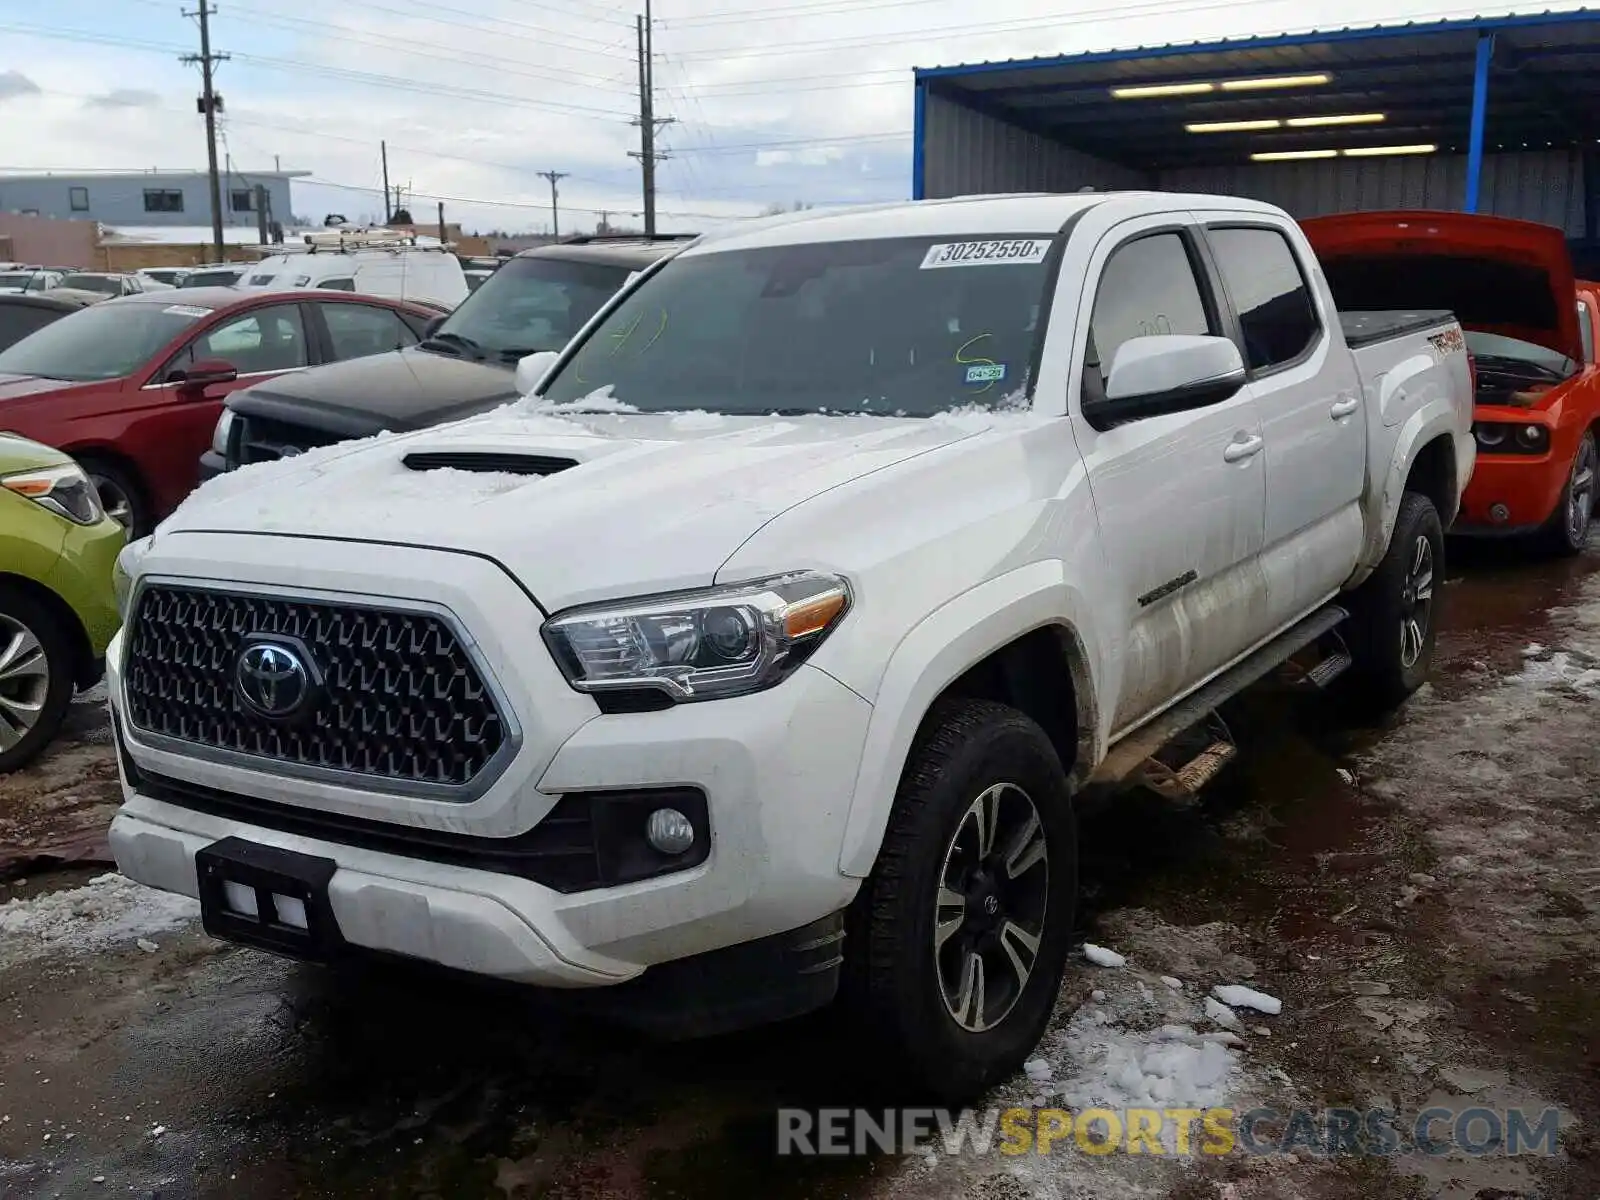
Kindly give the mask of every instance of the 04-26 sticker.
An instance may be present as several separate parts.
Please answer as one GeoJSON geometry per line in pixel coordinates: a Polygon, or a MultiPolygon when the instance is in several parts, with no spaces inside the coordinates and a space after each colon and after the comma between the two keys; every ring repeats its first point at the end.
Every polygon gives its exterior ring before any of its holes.
{"type": "Polygon", "coordinates": [[[949,243],[930,246],[919,269],[931,269],[987,265],[1020,264],[1037,264],[1043,262],[1050,248],[1049,239],[1011,239],[949,243]]]}

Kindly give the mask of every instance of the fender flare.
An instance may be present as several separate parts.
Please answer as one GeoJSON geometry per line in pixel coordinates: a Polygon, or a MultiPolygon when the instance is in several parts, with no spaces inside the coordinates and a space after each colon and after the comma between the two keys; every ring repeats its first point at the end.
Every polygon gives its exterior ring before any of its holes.
{"type": "Polygon", "coordinates": [[[1086,598],[1064,580],[1061,563],[1045,561],[1024,566],[976,586],[931,612],[909,631],[894,650],[878,688],[849,807],[840,858],[841,874],[865,879],[875,863],[906,760],[926,713],[945,688],[985,657],[1036,629],[1056,626],[1068,633],[1074,688],[1078,697],[1080,750],[1073,777],[1083,778],[1104,752],[1096,683],[1103,672],[1087,650],[1098,644],[1093,635],[1093,616],[1086,598]]]}
{"type": "MultiPolygon", "coordinates": [[[[1448,400],[1441,399],[1425,405],[1402,422],[1396,438],[1395,448],[1377,496],[1377,520],[1371,523],[1358,567],[1345,586],[1349,590],[1362,583],[1381,562],[1388,549],[1405,491],[1406,482],[1422,448],[1442,436],[1449,439],[1457,476],[1456,481],[1457,503],[1467,483],[1461,467],[1462,453],[1457,414],[1448,400]]],[[[1451,514],[1441,513],[1440,520],[1448,524],[1451,514]]]]}

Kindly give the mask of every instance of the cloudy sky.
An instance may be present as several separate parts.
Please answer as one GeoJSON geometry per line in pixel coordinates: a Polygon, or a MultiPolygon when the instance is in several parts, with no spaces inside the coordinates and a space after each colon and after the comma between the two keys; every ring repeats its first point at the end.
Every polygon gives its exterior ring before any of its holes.
{"type": "MultiPolygon", "coordinates": [[[[640,206],[636,127],[635,4],[625,0],[222,0],[213,24],[213,48],[233,54],[217,77],[226,104],[225,151],[236,174],[281,165],[313,173],[294,187],[297,215],[381,215],[379,141],[388,139],[391,182],[406,184],[420,216],[445,199],[448,217],[472,229],[541,230],[550,223],[549,186],[538,172],[559,170],[564,231],[592,226],[602,211],[626,225],[640,206]]],[[[898,0],[655,0],[656,112],[676,119],[660,135],[659,202],[662,228],[685,230],[799,201],[820,205],[903,198],[910,188],[911,67],[1471,13],[1422,0],[898,0]]],[[[177,60],[197,47],[197,29],[173,0],[0,0],[0,170],[204,167],[203,122],[194,109],[199,70],[177,60]]]]}

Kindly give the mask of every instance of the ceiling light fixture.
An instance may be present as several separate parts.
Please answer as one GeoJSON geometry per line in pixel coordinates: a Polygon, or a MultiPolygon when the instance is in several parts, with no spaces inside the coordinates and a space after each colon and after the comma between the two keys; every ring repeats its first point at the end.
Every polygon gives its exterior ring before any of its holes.
{"type": "Polygon", "coordinates": [[[1280,128],[1284,122],[1277,119],[1259,119],[1185,124],[1185,130],[1191,133],[1218,133],[1254,131],[1280,128]]]}
{"type": "Polygon", "coordinates": [[[1264,162],[1312,159],[1325,159],[1337,157],[1339,152],[1333,149],[1320,150],[1279,151],[1254,153],[1250,156],[1253,161],[1264,162]]]}
{"type": "Polygon", "coordinates": [[[1331,82],[1331,75],[1324,73],[1270,77],[1249,78],[1226,81],[1221,84],[1222,91],[1245,91],[1323,85],[1331,82]]]}
{"type": "Polygon", "coordinates": [[[1419,155],[1435,153],[1437,149],[1436,144],[1416,144],[1412,145],[1376,146],[1347,148],[1341,152],[1348,157],[1369,157],[1393,155],[1419,155]]]}
{"type": "Polygon", "coordinates": [[[1290,118],[1285,123],[1288,127],[1303,128],[1381,123],[1386,120],[1386,113],[1363,113],[1361,114],[1349,114],[1290,118]]]}
{"type": "Polygon", "coordinates": [[[1122,86],[1110,88],[1110,93],[1113,98],[1146,98],[1191,95],[1209,93],[1216,90],[1216,85],[1208,82],[1186,83],[1122,86]]]}

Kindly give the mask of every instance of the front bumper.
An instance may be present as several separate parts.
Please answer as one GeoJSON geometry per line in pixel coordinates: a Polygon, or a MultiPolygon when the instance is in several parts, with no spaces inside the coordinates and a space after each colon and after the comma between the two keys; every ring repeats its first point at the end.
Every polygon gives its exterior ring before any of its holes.
{"type": "MultiPolygon", "coordinates": [[[[655,966],[779,935],[829,916],[848,905],[860,883],[837,871],[843,833],[871,711],[866,701],[820,670],[805,666],[778,687],[755,695],[642,713],[604,714],[560,679],[539,641],[487,618],[507,603],[531,611],[526,596],[506,594],[506,577],[483,564],[427,564],[425,552],[383,548],[377,555],[409,555],[404,579],[440,581],[427,599],[448,603],[495,663],[518,663],[517,673],[499,679],[523,730],[523,745],[493,787],[470,804],[443,804],[285,778],[270,768],[248,769],[150,746],[125,722],[124,802],[109,838],[119,869],[140,883],[197,896],[196,853],[227,836],[336,861],[327,897],[344,939],[356,947],[412,957],[479,974],[558,988],[620,984],[655,966]],[[710,819],[711,855],[698,866],[631,884],[565,892],[500,871],[400,854],[200,810],[139,781],[165,778],[228,795],[236,805],[280,806],[437,831],[493,844],[534,829],[567,794],[689,786],[704,792],[710,819]]],[[[339,550],[311,544],[297,566],[296,576],[310,585],[339,562],[339,550]]],[[[124,713],[118,642],[107,659],[113,707],[124,713]]],[[[247,564],[235,563],[227,578],[249,577],[247,564]]]]}
{"type": "Polygon", "coordinates": [[[1463,497],[1461,511],[1451,530],[1455,534],[1474,536],[1509,536],[1534,530],[1544,525],[1558,506],[1570,467],[1570,456],[1563,458],[1553,450],[1543,455],[1490,455],[1479,452],[1471,481],[1463,497]]]}

